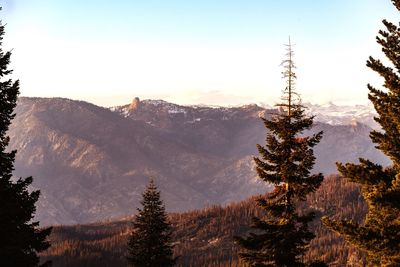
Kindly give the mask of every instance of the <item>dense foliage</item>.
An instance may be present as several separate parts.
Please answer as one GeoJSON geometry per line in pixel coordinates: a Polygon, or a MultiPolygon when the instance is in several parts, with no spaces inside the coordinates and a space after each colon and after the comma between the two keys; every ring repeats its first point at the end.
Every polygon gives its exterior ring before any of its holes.
{"type": "MultiPolygon", "coordinates": [[[[392,66],[387,68],[382,62],[370,57],[366,65],[383,77],[385,90],[379,90],[368,84],[369,92],[369,97],[379,115],[375,120],[382,126],[382,131],[372,131],[370,136],[375,145],[393,161],[393,167],[385,168],[366,159],[360,159],[360,164],[338,164],[338,170],[345,177],[361,185],[362,194],[368,205],[368,212],[366,216],[365,223],[361,225],[349,220],[332,220],[324,217],[324,223],[330,228],[344,236],[346,240],[367,252],[368,256],[368,266],[400,266],[400,135],[400,47],[400,28],[384,19],[386,30],[380,31],[376,41],[381,45],[384,53],[392,66]]],[[[400,10],[400,1],[392,1],[395,6],[400,10]]]]}
{"type": "MultiPolygon", "coordinates": [[[[28,192],[28,187],[32,182],[32,177],[18,179],[15,183],[12,178],[12,173],[14,169],[14,163],[16,151],[8,151],[7,148],[10,140],[7,134],[11,121],[15,115],[13,112],[16,106],[17,98],[19,91],[19,81],[14,81],[7,76],[13,72],[7,68],[10,62],[11,53],[3,51],[1,47],[4,33],[4,25],[0,24],[0,125],[0,257],[2,266],[16,266],[26,267],[39,265],[39,258],[37,253],[43,251],[49,247],[46,237],[50,234],[51,228],[38,230],[39,222],[32,222],[33,217],[36,209],[35,205],[40,195],[39,191],[28,192]]],[[[49,264],[45,262],[44,266],[49,264]]]]}

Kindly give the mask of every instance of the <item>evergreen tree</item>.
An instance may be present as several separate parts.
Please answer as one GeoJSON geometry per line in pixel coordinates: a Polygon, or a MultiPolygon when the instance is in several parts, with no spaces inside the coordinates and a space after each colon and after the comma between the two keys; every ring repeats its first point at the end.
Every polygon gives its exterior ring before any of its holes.
{"type": "Polygon", "coordinates": [[[173,247],[171,243],[171,227],[167,220],[167,217],[163,203],[160,197],[160,193],[155,185],[153,180],[151,180],[142,196],[144,197],[141,202],[143,209],[138,209],[138,213],[133,223],[133,230],[128,243],[128,248],[129,254],[127,258],[130,266],[137,267],[166,267],[175,265],[176,260],[173,256],[173,247]]]}
{"type": "MultiPolygon", "coordinates": [[[[19,93],[19,81],[13,81],[7,77],[12,71],[8,69],[11,53],[3,51],[1,47],[4,33],[4,26],[0,23],[0,125],[0,250],[1,266],[12,267],[22,267],[39,266],[39,258],[37,253],[45,250],[51,245],[45,240],[51,231],[51,228],[38,230],[39,222],[31,222],[36,209],[35,205],[41,192],[37,191],[28,192],[28,187],[32,182],[32,176],[25,179],[20,178],[15,183],[12,179],[12,173],[14,169],[14,163],[16,151],[7,151],[7,147],[9,143],[9,138],[6,134],[10,124],[15,115],[13,111],[16,106],[17,97],[19,93]]],[[[48,262],[41,266],[49,266],[48,262]]]]}
{"type": "MultiPolygon", "coordinates": [[[[392,167],[386,168],[365,159],[361,159],[359,164],[337,164],[338,169],[342,176],[347,178],[351,181],[360,184],[362,189],[362,194],[368,205],[368,211],[364,223],[360,225],[352,221],[344,220],[333,220],[326,217],[322,219],[326,226],[342,235],[348,242],[367,252],[368,266],[400,266],[400,115],[400,28],[384,19],[383,23],[387,30],[380,31],[376,41],[382,46],[382,50],[392,66],[387,67],[382,62],[370,57],[366,65],[384,78],[384,90],[379,90],[368,84],[369,98],[379,115],[374,119],[381,125],[382,130],[371,132],[370,137],[377,147],[391,159],[393,163],[392,167]]],[[[393,3],[400,12],[400,1],[392,0],[393,3]]]]}
{"type": "Polygon", "coordinates": [[[298,203],[305,200],[306,196],[317,189],[323,180],[322,173],[311,175],[310,172],[314,164],[313,147],[322,139],[322,132],[309,136],[302,136],[303,131],[311,128],[313,124],[313,117],[307,117],[304,113],[304,109],[294,89],[294,84],[296,77],[294,72],[293,51],[289,40],[287,59],[283,61],[284,69],[283,75],[288,85],[283,92],[282,103],[277,105],[279,109],[279,114],[273,114],[271,119],[261,118],[269,131],[266,140],[266,146],[257,145],[260,156],[254,158],[259,178],[268,183],[276,185],[273,191],[264,197],[260,197],[257,201],[258,206],[265,212],[265,216],[261,218],[253,218],[252,226],[256,231],[249,234],[246,238],[236,237],[236,241],[243,250],[239,255],[242,260],[252,266],[285,266],[289,267],[304,266],[326,266],[320,262],[315,262],[308,265],[302,261],[302,257],[306,251],[309,243],[315,236],[309,229],[308,225],[314,218],[315,214],[311,212],[301,212],[296,209],[298,203]]]}

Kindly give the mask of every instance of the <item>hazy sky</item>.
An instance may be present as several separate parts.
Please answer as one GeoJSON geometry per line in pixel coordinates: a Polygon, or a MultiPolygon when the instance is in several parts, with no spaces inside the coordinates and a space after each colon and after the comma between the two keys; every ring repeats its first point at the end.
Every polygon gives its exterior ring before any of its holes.
{"type": "Polygon", "coordinates": [[[280,64],[285,55],[284,45],[290,36],[295,45],[297,72],[297,89],[302,95],[303,100],[315,103],[331,101],[338,103],[348,102],[361,103],[367,102],[366,82],[381,84],[375,73],[365,67],[366,58],[371,55],[383,58],[375,41],[376,32],[382,27],[381,20],[385,18],[397,23],[400,15],[389,0],[208,0],[195,1],[141,0],[8,0],[0,2],[3,7],[0,17],[6,25],[5,47],[13,50],[12,65],[15,77],[21,79],[21,93],[25,96],[57,96],[85,100],[105,106],[128,103],[135,96],[142,98],[160,98],[183,104],[197,103],[231,105],[262,102],[274,104],[284,87],[280,64]]]}

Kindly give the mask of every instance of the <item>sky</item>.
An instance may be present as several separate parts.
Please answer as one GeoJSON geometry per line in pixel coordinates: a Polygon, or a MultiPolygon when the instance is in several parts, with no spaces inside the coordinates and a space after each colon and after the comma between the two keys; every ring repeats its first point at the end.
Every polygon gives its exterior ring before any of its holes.
{"type": "Polygon", "coordinates": [[[294,45],[297,80],[296,89],[301,95],[304,102],[316,103],[359,104],[368,103],[366,83],[372,83],[378,87],[383,83],[378,76],[364,65],[369,55],[384,59],[375,40],[378,30],[383,28],[382,19],[387,19],[397,24],[399,20],[399,13],[389,0],[205,0],[198,1],[160,0],[95,0],[0,0],[0,18],[6,26],[3,48],[12,50],[13,77],[21,81],[21,96],[52,97],[63,97],[83,100],[103,106],[128,104],[133,97],[159,99],[181,104],[201,104],[230,106],[252,103],[266,103],[272,105],[277,102],[285,85],[282,76],[281,61],[285,59],[285,45],[290,37],[294,45]]]}

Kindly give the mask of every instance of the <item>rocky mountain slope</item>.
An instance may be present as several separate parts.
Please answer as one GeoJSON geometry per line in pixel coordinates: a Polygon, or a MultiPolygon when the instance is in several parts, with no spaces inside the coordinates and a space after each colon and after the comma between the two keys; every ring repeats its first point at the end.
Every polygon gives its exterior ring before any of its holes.
{"type": "MultiPolygon", "coordinates": [[[[44,224],[69,224],[90,222],[120,217],[134,212],[141,194],[149,177],[154,177],[161,191],[169,211],[181,211],[244,199],[248,196],[264,192],[268,188],[256,178],[252,157],[257,154],[255,143],[264,144],[265,129],[258,116],[269,116],[272,111],[253,105],[231,108],[181,106],[161,101],[136,99],[129,105],[108,109],[85,102],[58,98],[20,98],[16,111],[17,115],[9,132],[11,139],[11,148],[18,149],[15,176],[34,176],[34,187],[40,188],[42,192],[36,217],[44,224]]],[[[334,161],[356,161],[358,157],[365,157],[384,164],[389,164],[388,160],[374,148],[368,137],[370,127],[359,123],[348,125],[332,125],[317,122],[313,131],[324,130],[324,138],[315,150],[317,159],[315,170],[327,173],[335,172],[334,161]]]]}

